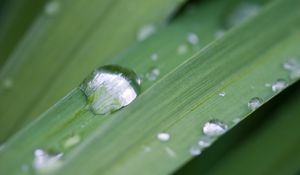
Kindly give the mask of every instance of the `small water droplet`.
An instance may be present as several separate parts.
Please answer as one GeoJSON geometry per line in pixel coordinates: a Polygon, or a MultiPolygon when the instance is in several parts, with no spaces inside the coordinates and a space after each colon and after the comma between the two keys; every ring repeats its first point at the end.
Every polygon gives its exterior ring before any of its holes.
{"type": "Polygon", "coordinates": [[[50,15],[48,16],[52,16],[58,13],[60,9],[60,3],[58,1],[54,0],[51,0],[47,3],[46,4],[44,10],[45,14],[50,15]]]}
{"type": "Polygon", "coordinates": [[[198,146],[200,146],[202,148],[206,148],[210,146],[214,140],[214,139],[210,137],[204,136],[205,137],[201,137],[198,142],[198,146]]]}
{"type": "Polygon", "coordinates": [[[151,147],[145,146],[144,148],[144,152],[150,152],[151,151],[151,147]]]}
{"type": "Polygon", "coordinates": [[[226,124],[216,119],[213,119],[209,121],[204,124],[203,129],[203,133],[207,136],[212,137],[219,136],[223,134],[227,131],[228,127],[226,124]]]}
{"type": "Polygon", "coordinates": [[[28,172],[29,170],[29,166],[26,164],[22,164],[21,167],[21,171],[24,172],[28,172]]]}
{"type": "Polygon", "coordinates": [[[275,83],[272,84],[272,91],[275,92],[279,92],[286,88],[287,87],[287,83],[286,80],[282,79],[278,79],[275,83]]]}
{"type": "Polygon", "coordinates": [[[84,93],[87,97],[90,108],[95,114],[104,114],[113,112],[129,104],[136,98],[140,91],[140,87],[138,81],[138,76],[132,71],[122,67],[114,65],[108,65],[97,69],[82,83],[80,88],[84,93]]]}
{"type": "Polygon", "coordinates": [[[262,104],[263,100],[262,99],[258,97],[253,97],[255,98],[251,98],[248,103],[248,108],[253,111],[260,107],[262,104]]]}
{"type": "Polygon", "coordinates": [[[155,25],[149,24],[147,25],[146,25],[142,27],[141,28],[138,33],[137,36],[138,41],[142,41],[146,39],[156,32],[156,28],[155,25]]]}
{"type": "Polygon", "coordinates": [[[158,54],[157,53],[153,53],[150,58],[151,58],[152,61],[157,61],[158,59],[158,54]]]}
{"type": "Polygon", "coordinates": [[[219,96],[223,97],[227,94],[224,92],[225,91],[221,92],[220,91],[219,96]]]}
{"type": "Polygon", "coordinates": [[[194,156],[196,156],[200,155],[202,151],[200,147],[196,145],[195,145],[191,147],[190,150],[190,154],[194,156]]]}
{"type": "Polygon", "coordinates": [[[293,71],[290,73],[290,77],[292,80],[299,79],[300,77],[300,69],[298,70],[293,71]]]}
{"type": "Polygon", "coordinates": [[[179,45],[177,49],[177,53],[180,55],[186,54],[188,51],[188,46],[186,44],[182,44],[180,45],[179,45]]]}
{"type": "Polygon", "coordinates": [[[160,70],[158,68],[154,68],[152,69],[151,69],[149,73],[146,74],[146,78],[150,81],[155,81],[159,75],[160,74],[160,70]]]}
{"type": "Polygon", "coordinates": [[[287,70],[288,71],[290,71],[290,79],[294,80],[295,79],[299,79],[300,77],[300,62],[298,58],[294,57],[290,59],[283,63],[283,68],[287,70]]]}
{"type": "Polygon", "coordinates": [[[13,85],[14,84],[12,79],[11,78],[7,78],[3,81],[2,85],[4,89],[10,89],[13,85]]]}
{"type": "Polygon", "coordinates": [[[170,137],[170,134],[169,133],[161,132],[163,133],[158,133],[157,138],[161,141],[169,141],[170,137]]]}
{"type": "Polygon", "coordinates": [[[51,155],[49,154],[45,151],[41,149],[36,149],[34,152],[33,168],[38,172],[45,173],[49,172],[56,169],[62,164],[61,159],[63,155],[62,153],[51,155]]]}
{"type": "Polygon", "coordinates": [[[242,120],[239,118],[235,118],[234,120],[233,118],[233,123],[236,124],[240,122],[242,120]]]}
{"type": "Polygon", "coordinates": [[[198,35],[195,33],[189,33],[187,37],[187,41],[191,44],[193,45],[197,45],[199,41],[198,35]]]}
{"type": "Polygon", "coordinates": [[[265,87],[271,87],[271,84],[269,83],[265,83],[265,87]]]}
{"type": "Polygon", "coordinates": [[[224,29],[218,29],[215,33],[215,38],[220,38],[225,34],[226,30],[224,29]]]}
{"type": "Polygon", "coordinates": [[[80,142],[81,139],[79,135],[74,135],[70,137],[64,142],[64,148],[68,148],[72,147],[80,142]]]}
{"type": "Polygon", "coordinates": [[[296,58],[291,58],[289,59],[283,63],[283,68],[289,71],[293,71],[298,70],[300,69],[300,63],[298,59],[296,58]]]}
{"type": "Polygon", "coordinates": [[[233,11],[228,17],[226,23],[229,28],[237,25],[243,22],[253,16],[257,14],[261,8],[261,7],[259,4],[247,2],[243,2],[239,4],[238,4],[236,8],[233,11]]]}

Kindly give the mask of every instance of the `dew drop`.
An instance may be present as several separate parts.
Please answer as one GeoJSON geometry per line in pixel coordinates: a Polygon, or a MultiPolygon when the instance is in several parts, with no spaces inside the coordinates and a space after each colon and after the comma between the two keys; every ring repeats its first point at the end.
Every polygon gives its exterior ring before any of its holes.
{"type": "Polygon", "coordinates": [[[138,41],[142,41],[146,39],[156,32],[156,27],[154,25],[150,24],[149,24],[147,25],[146,25],[140,28],[140,29],[137,35],[137,39],[138,41]]]}
{"type": "Polygon", "coordinates": [[[151,151],[151,147],[145,146],[144,148],[144,152],[150,152],[151,151]]]}
{"type": "Polygon", "coordinates": [[[204,124],[203,129],[203,133],[207,136],[212,137],[219,136],[223,134],[227,131],[228,127],[226,124],[216,119],[213,119],[209,121],[204,124]]]}
{"type": "Polygon", "coordinates": [[[228,17],[227,20],[227,27],[232,27],[237,25],[243,22],[253,16],[256,15],[261,8],[261,7],[259,4],[247,2],[243,2],[239,4],[228,17]]]}
{"type": "Polygon", "coordinates": [[[187,37],[187,41],[191,44],[193,45],[197,45],[199,41],[198,35],[195,33],[189,33],[187,37]]]}
{"type": "Polygon", "coordinates": [[[240,122],[242,120],[239,118],[234,118],[233,121],[234,124],[236,124],[240,122]]]}
{"type": "Polygon", "coordinates": [[[81,85],[80,89],[83,91],[87,98],[91,111],[97,114],[105,114],[113,112],[129,104],[136,98],[140,91],[140,87],[138,81],[138,76],[132,71],[122,67],[115,65],[108,65],[97,69],[87,78],[84,81],[81,85]]]}
{"type": "Polygon", "coordinates": [[[284,62],[283,64],[283,68],[289,71],[293,71],[298,70],[300,69],[300,64],[298,59],[296,58],[290,58],[290,59],[284,62]]]}
{"type": "Polygon", "coordinates": [[[151,58],[152,61],[157,61],[158,59],[158,54],[157,53],[153,53],[150,58],[151,58]]]}
{"type": "Polygon", "coordinates": [[[12,87],[14,83],[12,79],[10,78],[6,78],[2,83],[2,85],[4,89],[8,89],[12,88],[12,87]]]}
{"type": "Polygon", "coordinates": [[[205,137],[201,137],[198,141],[198,146],[202,148],[207,148],[208,147],[213,143],[214,139],[210,137],[204,136],[205,137]]]}
{"type": "Polygon", "coordinates": [[[29,166],[26,164],[22,164],[21,167],[21,171],[24,172],[28,172],[29,170],[29,166]]]}
{"type": "Polygon", "coordinates": [[[287,87],[287,83],[286,80],[282,79],[278,79],[275,83],[272,84],[272,91],[275,92],[279,92],[286,88],[287,87]]]}
{"type": "Polygon", "coordinates": [[[58,13],[60,9],[60,4],[59,2],[55,0],[52,0],[47,3],[46,4],[44,10],[45,14],[49,16],[52,16],[58,13]]]}
{"type": "Polygon", "coordinates": [[[300,77],[300,69],[298,70],[293,71],[290,73],[290,77],[292,80],[299,79],[300,77]]]}
{"type": "Polygon", "coordinates": [[[215,38],[220,38],[225,34],[226,30],[224,29],[218,29],[215,33],[215,38]]]}
{"type": "Polygon", "coordinates": [[[248,108],[253,111],[260,107],[262,104],[263,100],[262,99],[258,97],[253,97],[255,98],[251,98],[248,103],[248,108]]]}
{"type": "Polygon", "coordinates": [[[74,135],[70,137],[64,142],[64,148],[69,148],[74,146],[79,143],[81,139],[79,135],[74,135]]]}
{"type": "Polygon", "coordinates": [[[165,141],[163,142],[168,141],[170,140],[170,134],[168,133],[162,132],[164,133],[159,133],[158,132],[157,137],[160,141],[165,141]]]}
{"type": "Polygon", "coordinates": [[[200,155],[202,151],[200,147],[196,145],[192,146],[190,149],[190,153],[192,156],[196,156],[200,155]]]}
{"type": "Polygon", "coordinates": [[[298,58],[294,57],[295,58],[292,58],[283,63],[283,68],[288,71],[290,72],[290,79],[294,80],[295,79],[299,79],[300,77],[300,62],[298,58]]]}
{"type": "Polygon", "coordinates": [[[152,69],[151,69],[149,73],[146,74],[146,78],[150,81],[155,81],[159,75],[160,74],[160,70],[158,68],[154,68],[152,69]]]}
{"type": "Polygon", "coordinates": [[[34,152],[33,168],[38,172],[45,173],[49,172],[58,168],[62,163],[61,159],[63,155],[62,153],[51,155],[49,154],[45,151],[41,149],[36,149],[34,152]]]}
{"type": "Polygon", "coordinates": [[[188,51],[188,46],[186,44],[182,44],[180,45],[179,45],[177,49],[177,53],[180,55],[186,54],[188,51]]]}
{"type": "Polygon", "coordinates": [[[221,92],[220,91],[219,96],[223,97],[227,94],[225,92],[221,92]]]}

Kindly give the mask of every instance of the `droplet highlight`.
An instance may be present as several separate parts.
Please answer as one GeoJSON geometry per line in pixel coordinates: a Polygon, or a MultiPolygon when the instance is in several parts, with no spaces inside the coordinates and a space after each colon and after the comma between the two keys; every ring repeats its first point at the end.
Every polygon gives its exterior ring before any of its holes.
{"type": "Polygon", "coordinates": [[[81,85],[80,88],[87,98],[88,103],[92,112],[96,114],[105,114],[113,112],[118,110],[123,107],[128,105],[139,95],[140,91],[140,87],[138,81],[138,76],[132,71],[128,69],[115,65],[108,65],[97,69],[87,78],[84,81],[81,85]]]}
{"type": "Polygon", "coordinates": [[[226,124],[216,119],[212,119],[214,120],[211,120],[205,123],[203,127],[203,132],[206,136],[213,137],[219,136],[223,134],[227,131],[228,127],[226,124]]]}
{"type": "Polygon", "coordinates": [[[255,98],[251,98],[248,103],[248,108],[253,111],[260,107],[262,104],[263,100],[262,99],[258,97],[253,97],[255,98]]]}

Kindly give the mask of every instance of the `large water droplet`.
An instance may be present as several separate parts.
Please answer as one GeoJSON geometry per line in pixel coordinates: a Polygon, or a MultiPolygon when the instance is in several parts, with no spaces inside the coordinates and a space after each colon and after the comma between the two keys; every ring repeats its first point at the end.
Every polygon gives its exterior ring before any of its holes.
{"type": "Polygon", "coordinates": [[[151,24],[152,25],[148,24],[150,25],[146,25],[142,27],[141,28],[138,33],[137,36],[138,41],[142,41],[146,39],[156,32],[156,28],[155,26],[151,24]]]}
{"type": "Polygon", "coordinates": [[[260,107],[262,104],[263,100],[262,99],[258,97],[253,97],[255,98],[251,98],[248,103],[248,108],[253,111],[260,107]]]}
{"type": "Polygon", "coordinates": [[[47,3],[46,4],[44,10],[45,14],[51,16],[52,16],[58,13],[60,9],[60,4],[59,2],[55,0],[52,0],[47,3]]]}
{"type": "Polygon", "coordinates": [[[84,81],[81,85],[81,89],[87,97],[91,110],[96,114],[104,114],[113,112],[129,104],[136,98],[140,91],[140,87],[138,81],[138,76],[132,71],[122,67],[114,65],[108,65],[97,69],[86,79],[84,81]]]}
{"type": "Polygon", "coordinates": [[[282,79],[278,79],[275,83],[272,84],[272,90],[273,92],[277,92],[281,91],[287,87],[287,83],[286,80],[282,79]]]}
{"type": "Polygon", "coordinates": [[[158,132],[157,137],[160,141],[168,141],[170,138],[170,134],[169,133],[161,132],[163,133],[159,133],[158,132]]]}
{"type": "Polygon", "coordinates": [[[247,2],[243,2],[239,4],[228,17],[226,23],[227,27],[229,27],[229,28],[237,25],[243,22],[253,16],[256,15],[261,8],[262,7],[258,4],[247,2]]]}
{"type": "Polygon", "coordinates": [[[152,69],[151,69],[149,73],[146,74],[146,78],[150,81],[155,81],[159,75],[160,74],[160,70],[158,68],[154,68],[152,69]]]}
{"type": "Polygon", "coordinates": [[[196,145],[192,146],[190,149],[190,153],[192,156],[196,156],[200,155],[202,151],[200,147],[196,145]]]}
{"type": "Polygon", "coordinates": [[[193,45],[197,45],[199,41],[198,35],[195,33],[189,33],[187,37],[187,41],[191,44],[193,45]]]}
{"type": "Polygon", "coordinates": [[[45,173],[49,172],[56,169],[62,164],[61,159],[63,155],[62,153],[56,154],[51,155],[49,154],[45,151],[41,149],[36,149],[34,152],[33,168],[38,172],[45,173]]]}
{"type": "Polygon", "coordinates": [[[211,120],[205,123],[203,127],[203,133],[207,136],[212,137],[219,136],[223,134],[227,131],[228,127],[226,124],[216,119],[212,119],[214,120],[211,120]]]}

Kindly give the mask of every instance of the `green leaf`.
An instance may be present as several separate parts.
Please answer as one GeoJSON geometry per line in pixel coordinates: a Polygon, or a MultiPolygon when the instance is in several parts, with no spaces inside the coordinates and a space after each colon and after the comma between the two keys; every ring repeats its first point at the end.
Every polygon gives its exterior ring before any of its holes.
{"type": "Polygon", "coordinates": [[[151,23],[160,25],[166,18],[182,1],[180,0],[165,0],[143,1],[135,0],[131,1],[97,0],[88,1],[84,0],[70,0],[54,1],[54,12],[47,12],[47,10],[37,18],[31,29],[10,57],[0,73],[0,82],[11,82],[11,87],[0,86],[1,103],[0,110],[1,115],[0,122],[2,124],[0,132],[0,140],[4,140],[16,131],[24,124],[48,108],[80,82],[90,71],[99,65],[105,63],[117,54],[135,42],[136,34],[141,26],[151,23]],[[40,102],[46,94],[49,95],[43,102],[40,102]],[[81,13],[84,9],[85,13],[81,13]],[[121,13],[125,15],[118,15],[121,13]]]}
{"type": "MultiPolygon", "coordinates": [[[[260,97],[266,102],[276,94],[269,87],[265,87],[265,83],[273,83],[279,78],[288,79],[290,73],[282,68],[282,63],[292,56],[300,54],[297,44],[299,42],[298,21],[300,17],[299,2],[295,0],[281,0],[273,3],[268,6],[256,17],[231,31],[223,37],[204,48],[199,52],[163,77],[141,95],[132,104],[118,112],[105,116],[96,116],[87,110],[83,94],[77,89],[71,93],[29,126],[24,129],[7,142],[2,150],[1,169],[4,173],[11,172],[19,172],[15,168],[25,163],[30,164],[33,158],[32,154],[35,148],[55,149],[65,153],[63,164],[55,173],[60,174],[97,174],[101,173],[114,174],[164,174],[172,172],[191,158],[190,149],[196,143],[198,138],[203,136],[201,129],[206,122],[213,118],[221,120],[231,128],[236,124],[232,121],[237,118],[242,119],[252,112],[247,107],[248,101],[254,97],[260,97]],[[78,132],[82,138],[80,144],[72,149],[65,149],[60,146],[73,132],[78,132]],[[164,143],[158,141],[156,135],[161,132],[167,132],[171,134],[171,141],[164,143]],[[226,97],[221,97],[217,94],[222,91],[226,92],[226,97]],[[145,147],[152,148],[150,153],[145,152],[145,147]]],[[[289,80],[290,85],[298,79],[289,80]]],[[[176,48],[170,47],[173,54],[176,48]]]]}

